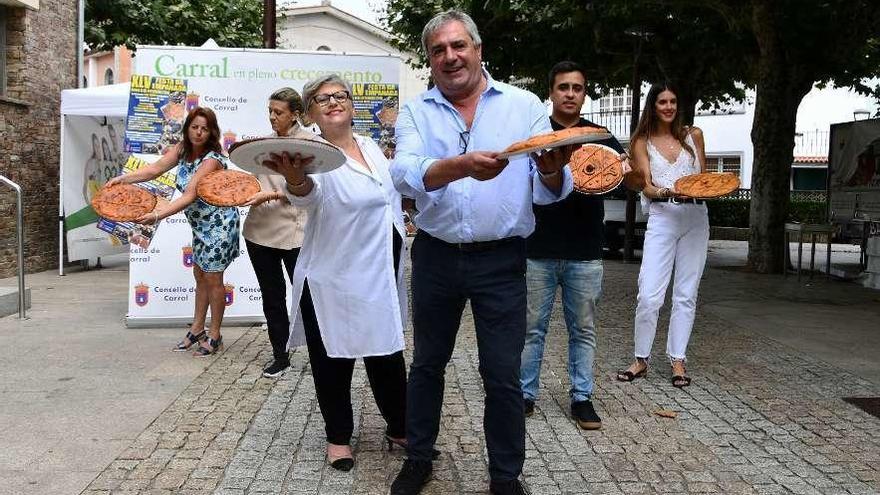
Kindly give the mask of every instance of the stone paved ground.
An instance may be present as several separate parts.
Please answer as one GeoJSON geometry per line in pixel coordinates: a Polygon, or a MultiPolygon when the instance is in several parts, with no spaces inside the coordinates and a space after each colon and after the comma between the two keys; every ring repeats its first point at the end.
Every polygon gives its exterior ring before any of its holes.
{"type": "MultiPolygon", "coordinates": [[[[566,336],[557,301],[542,376],[542,389],[535,415],[527,421],[527,455],[524,476],[534,494],[680,494],[689,493],[774,494],[880,494],[880,421],[839,399],[848,396],[880,396],[879,386],[760,335],[760,328],[745,329],[700,307],[689,352],[693,386],[683,390],[672,388],[662,354],[665,344],[665,325],[658,331],[654,365],[646,379],[629,384],[614,381],[614,370],[625,365],[632,350],[631,322],[634,309],[637,266],[607,262],[594,401],[603,421],[603,429],[591,432],[580,431],[567,416],[566,336]],[[665,419],[652,413],[662,408],[677,411],[677,419],[665,419]]],[[[356,368],[354,383],[356,469],[346,474],[330,469],[324,462],[323,426],[305,353],[294,353],[291,372],[277,382],[260,378],[260,366],[271,357],[266,335],[255,327],[228,349],[115,461],[87,489],[84,494],[385,494],[404,457],[401,450],[386,451],[382,442],[384,426],[368,389],[362,364],[356,368]]],[[[471,320],[466,314],[453,360],[449,365],[439,449],[443,451],[424,494],[486,493],[488,480],[482,427],[483,400],[471,320]]],[[[709,270],[707,278],[738,277],[737,273],[709,270]]]]}

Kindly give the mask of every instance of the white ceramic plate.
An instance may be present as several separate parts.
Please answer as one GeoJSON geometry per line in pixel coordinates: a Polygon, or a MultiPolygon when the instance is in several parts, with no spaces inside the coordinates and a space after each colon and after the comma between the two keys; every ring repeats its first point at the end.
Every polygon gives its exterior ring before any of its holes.
{"type": "Polygon", "coordinates": [[[280,154],[286,152],[291,156],[298,153],[304,157],[314,157],[313,161],[304,167],[305,173],[310,174],[326,173],[339,167],[346,162],[344,154],[337,148],[329,144],[311,140],[295,138],[266,137],[268,138],[258,138],[234,143],[230,149],[230,160],[241,169],[256,174],[280,175],[270,169],[262,165],[263,161],[270,160],[270,153],[280,154]]]}
{"type": "Polygon", "coordinates": [[[542,150],[551,149],[574,144],[582,144],[604,140],[612,137],[611,133],[589,133],[570,137],[548,145],[542,145],[524,149],[513,152],[502,152],[495,158],[500,159],[506,159],[513,156],[517,156],[531,153],[542,150]]]}

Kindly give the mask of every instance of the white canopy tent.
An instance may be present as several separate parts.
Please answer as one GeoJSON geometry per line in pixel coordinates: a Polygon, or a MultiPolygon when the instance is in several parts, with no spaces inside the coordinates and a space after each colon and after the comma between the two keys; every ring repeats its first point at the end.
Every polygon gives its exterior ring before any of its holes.
{"type": "MultiPolygon", "coordinates": [[[[79,161],[90,147],[88,133],[82,130],[96,125],[119,124],[119,136],[123,134],[125,118],[128,110],[130,83],[126,83],[99,87],[63,90],[61,94],[60,158],[59,217],[59,275],[63,275],[65,228],[65,215],[73,212],[65,211],[65,171],[70,179],[73,167],[80,165],[79,161]]],[[[127,252],[128,245],[112,245],[108,243],[93,242],[76,250],[69,245],[68,254],[70,260],[82,259],[127,252]]],[[[84,188],[83,184],[68,184],[69,191],[84,188]]],[[[83,172],[76,172],[77,180],[83,172]]]]}
{"type": "Polygon", "coordinates": [[[71,89],[62,91],[61,106],[61,115],[80,116],[97,116],[101,117],[108,116],[124,117],[127,115],[130,87],[128,82],[119,84],[89,88],[71,89]]]}

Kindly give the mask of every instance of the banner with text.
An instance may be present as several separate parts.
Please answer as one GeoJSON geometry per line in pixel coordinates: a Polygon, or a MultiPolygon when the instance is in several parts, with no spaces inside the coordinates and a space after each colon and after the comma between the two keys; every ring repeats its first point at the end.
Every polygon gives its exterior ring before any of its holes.
{"type": "MultiPolygon", "coordinates": [[[[400,64],[400,58],[383,55],[346,55],[316,52],[307,53],[270,50],[214,49],[142,46],[138,48],[135,74],[185,79],[187,86],[184,102],[186,112],[197,106],[211,108],[217,114],[224,151],[237,140],[269,135],[272,131],[268,118],[268,97],[282,87],[290,87],[300,92],[307,81],[324,74],[337,73],[352,83],[357,111],[357,131],[380,141],[384,138],[393,147],[393,122],[396,118],[400,64]]],[[[193,311],[195,285],[191,271],[192,264],[191,231],[184,215],[180,213],[164,220],[148,248],[131,247],[129,317],[133,325],[139,320],[175,321],[191,319],[193,311]]],[[[263,321],[261,294],[242,239],[240,243],[241,254],[225,272],[227,317],[239,321],[263,321]]],[[[248,208],[240,208],[243,224],[248,208]]]]}

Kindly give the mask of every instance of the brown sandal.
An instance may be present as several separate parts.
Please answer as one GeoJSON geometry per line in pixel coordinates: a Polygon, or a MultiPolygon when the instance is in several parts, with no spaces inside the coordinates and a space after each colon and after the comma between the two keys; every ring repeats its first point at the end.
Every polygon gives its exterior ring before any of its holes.
{"type": "Polygon", "coordinates": [[[679,388],[683,388],[691,385],[691,379],[686,373],[686,369],[683,361],[675,361],[681,363],[684,374],[675,374],[673,365],[673,375],[671,378],[671,382],[674,387],[679,388]]]}
{"type": "Polygon", "coordinates": [[[646,377],[648,369],[648,365],[646,361],[637,360],[637,362],[644,364],[644,368],[641,371],[634,373],[628,369],[624,370],[617,370],[617,380],[624,382],[631,382],[638,378],[646,377]]]}

